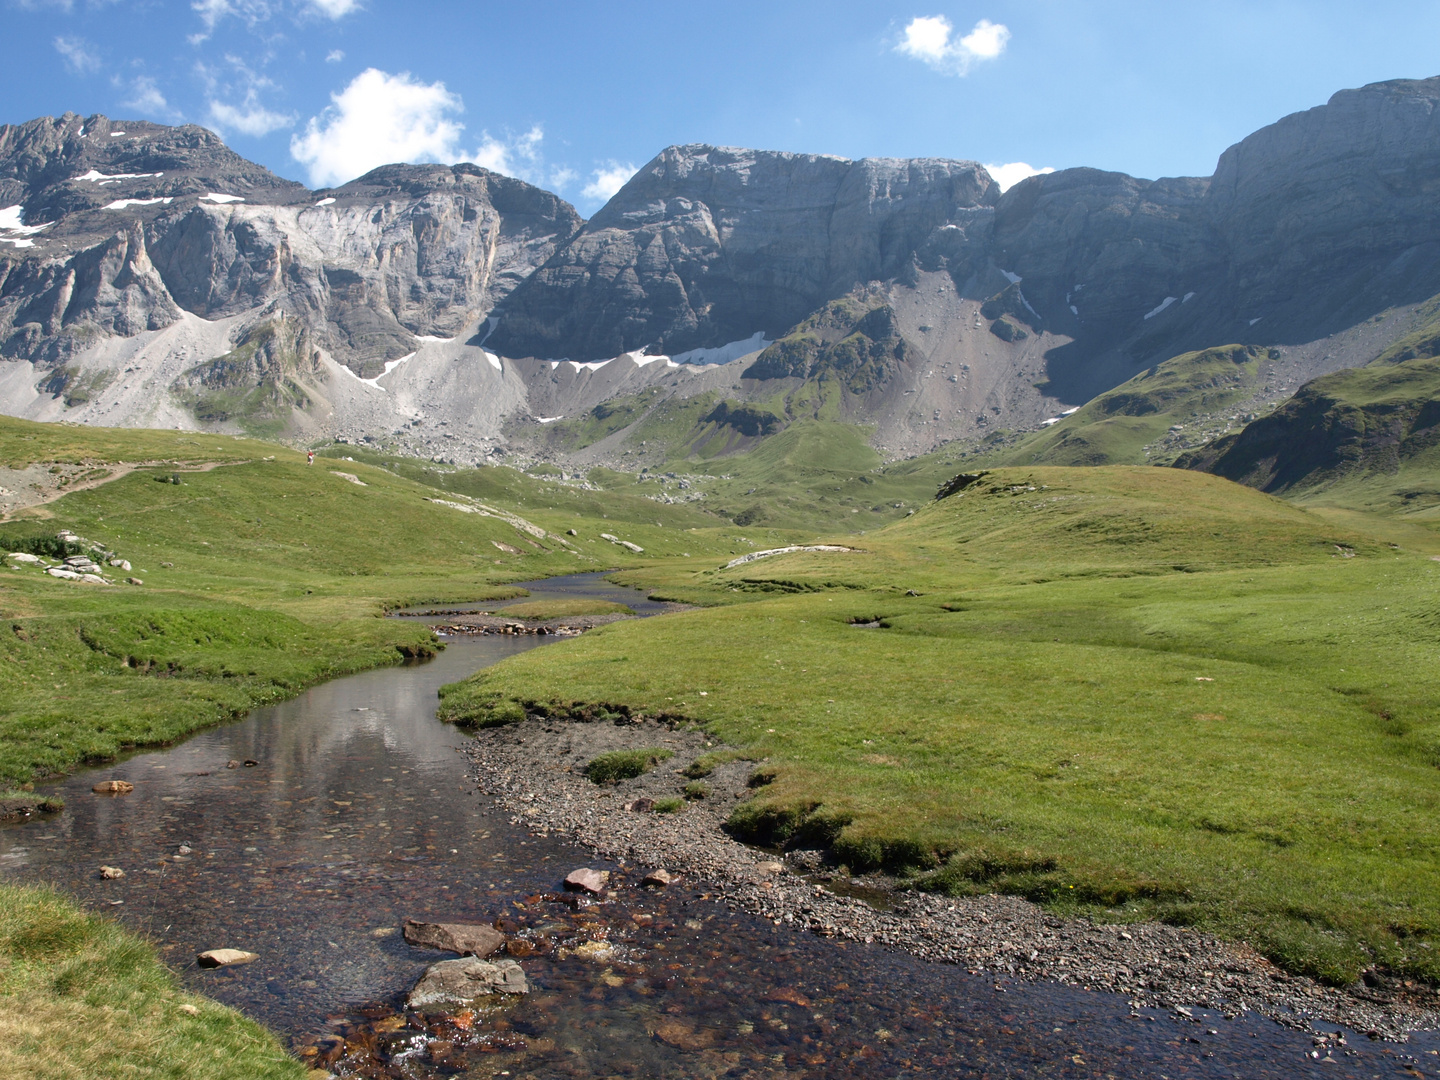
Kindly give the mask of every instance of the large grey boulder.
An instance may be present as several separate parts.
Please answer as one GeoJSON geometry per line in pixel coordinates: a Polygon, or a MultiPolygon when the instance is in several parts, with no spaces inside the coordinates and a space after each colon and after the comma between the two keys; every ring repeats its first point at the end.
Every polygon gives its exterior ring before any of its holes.
{"type": "Polygon", "coordinates": [[[529,993],[528,983],[519,964],[512,960],[493,962],[471,957],[439,962],[427,969],[407,998],[407,1009],[425,1009],[440,1006],[464,1006],[480,998],[496,994],[518,995],[529,993]]]}

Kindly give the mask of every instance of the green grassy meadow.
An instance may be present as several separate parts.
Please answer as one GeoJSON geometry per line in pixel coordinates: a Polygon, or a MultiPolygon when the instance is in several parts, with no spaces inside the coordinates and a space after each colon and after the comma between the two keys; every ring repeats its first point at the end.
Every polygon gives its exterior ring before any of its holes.
{"type": "Polygon", "coordinates": [[[757,840],[831,846],[853,870],[890,869],[921,886],[958,893],[1001,890],[1118,919],[1164,918],[1252,942],[1288,968],[1344,984],[1373,964],[1435,980],[1440,929],[1440,718],[1433,707],[1440,689],[1440,537],[1407,549],[1223,480],[1171,469],[1001,469],[905,521],[855,541],[857,552],[784,555],[730,570],[653,567],[621,575],[666,595],[718,606],[661,620],[607,626],[561,648],[528,653],[445,689],[441,716],[477,723],[511,720],[522,710],[563,715],[602,704],[691,720],[764,762],[756,797],[737,809],[731,824],[757,840]]]}
{"type": "MultiPolygon", "coordinates": [[[[517,656],[443,691],[441,718],[476,725],[513,722],[529,713],[591,716],[622,708],[703,726],[724,742],[715,760],[756,760],[755,795],[735,810],[730,825],[758,842],[829,847],[855,871],[885,870],[914,886],[958,895],[1001,890],[1107,920],[1165,919],[1252,943],[1290,970],[1345,984],[1370,966],[1440,982],[1440,663],[1440,530],[1422,508],[1346,495],[1284,500],[1201,472],[1147,467],[1010,466],[980,473],[937,502],[934,491],[963,465],[953,452],[882,464],[860,427],[801,419],[742,455],[670,464],[677,477],[592,470],[587,488],[545,467],[460,469],[339,446],[316,457],[254,440],[166,432],[112,431],[0,419],[0,464],[66,463],[115,477],[0,522],[0,547],[26,550],[69,529],[130,561],[141,586],[61,582],[24,563],[0,559],[0,789],[186,735],[335,676],[424,654],[435,645],[426,628],[380,616],[403,604],[478,604],[502,614],[576,615],[600,609],[528,599],[513,582],[598,569],[699,610],[603,626],[571,641],[517,656]],[[775,556],[727,569],[738,554],[818,540],[854,550],[775,556]],[[664,502],[685,489],[704,499],[664,502]]],[[[109,956],[115,972],[103,1016],[154,1049],[150,1075],[293,1075],[269,1040],[217,1005],[170,1024],[175,991],[138,941],[45,893],[0,888],[0,1058],[60,1037],[46,1024],[93,1005],[67,972],[109,956]],[[203,1036],[232,1056],[229,1074],[186,1041],[203,1036]]],[[[132,1044],[98,1023],[54,1075],[107,1075],[110,1047],[132,1044]]]]}

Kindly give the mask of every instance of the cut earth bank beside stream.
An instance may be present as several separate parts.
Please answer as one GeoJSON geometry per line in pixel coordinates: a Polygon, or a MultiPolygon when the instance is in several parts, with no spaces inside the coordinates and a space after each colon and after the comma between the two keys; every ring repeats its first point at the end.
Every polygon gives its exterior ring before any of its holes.
{"type": "Polygon", "coordinates": [[[1252,1010],[1299,1031],[1337,1024],[1374,1037],[1404,1041],[1410,1032],[1440,1027],[1440,1014],[1392,989],[1336,989],[1284,972],[1253,950],[1181,927],[1152,923],[1109,925],[1054,914],[1017,896],[951,898],[898,889],[892,879],[876,875],[857,880],[841,875],[820,851],[790,851],[781,860],[731,838],[722,827],[737,801],[747,797],[755,763],[739,759],[718,766],[700,781],[709,791],[674,814],[628,808],[638,800],[673,798],[688,784],[684,772],[696,759],[722,749],[702,732],[649,719],[583,723],[531,716],[521,723],[478,730],[468,751],[479,786],[527,827],[572,838],[603,856],[658,868],[718,889],[718,899],[744,911],[818,934],[905,950],[924,959],[958,964],[996,979],[1053,980],[1082,988],[1125,994],[1134,1008],[1166,1008],[1183,1016],[1198,1006],[1233,1015],[1252,1010]],[[640,777],[601,787],[587,779],[582,767],[602,752],[663,747],[675,755],[640,777]],[[875,906],[845,892],[866,892],[879,903],[875,906]]]}

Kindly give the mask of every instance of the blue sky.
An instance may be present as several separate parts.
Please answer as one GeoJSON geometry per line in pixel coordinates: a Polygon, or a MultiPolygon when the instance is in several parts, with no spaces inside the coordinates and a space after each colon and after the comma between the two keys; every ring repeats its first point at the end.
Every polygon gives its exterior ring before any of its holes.
{"type": "Polygon", "coordinates": [[[241,154],[313,186],[342,182],[386,160],[473,160],[546,186],[591,214],[634,168],[671,143],[702,142],[859,156],[938,156],[1056,168],[1087,165],[1147,176],[1209,174],[1224,147],[1283,114],[1322,103],[1336,90],[1382,79],[1440,75],[1440,3],[1215,2],[1187,5],[1135,2],[810,0],[712,3],[394,0],[0,0],[0,123],[69,111],[212,126],[241,154]]]}

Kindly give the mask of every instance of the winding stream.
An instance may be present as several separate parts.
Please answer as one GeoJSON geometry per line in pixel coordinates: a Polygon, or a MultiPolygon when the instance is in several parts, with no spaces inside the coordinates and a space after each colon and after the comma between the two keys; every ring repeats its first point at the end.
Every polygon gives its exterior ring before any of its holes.
{"type": "MultiPolygon", "coordinates": [[[[437,687],[555,637],[454,637],[437,660],[340,678],[233,724],[50,785],[67,801],[64,813],[0,827],[0,869],[8,880],[47,880],[150,937],[186,984],[269,1024],[315,1064],[365,1076],[702,1077],[1245,1077],[1437,1075],[1433,1035],[1399,1048],[1353,1036],[1334,1064],[1312,1060],[1310,1038],[1254,1017],[1134,1015],[1125,999],[1051,984],[1004,984],[867,946],[823,941],[725,908],[694,889],[652,895],[635,887],[645,868],[624,867],[517,827],[466,779],[465,734],[434,719],[437,687]],[[427,965],[448,955],[406,946],[397,929],[406,917],[500,923],[515,939],[534,992],[506,1011],[426,1028],[398,1010],[404,995],[427,965]],[[583,865],[610,868],[627,887],[607,903],[552,900],[565,872],[583,865]],[[247,967],[201,971],[194,954],[218,946],[252,950],[262,959],[247,967]],[[136,791],[120,798],[95,796],[90,787],[103,778],[129,779],[136,791]],[[123,867],[124,879],[101,880],[100,864],[123,867]],[[606,949],[570,955],[584,941],[604,942],[606,949]]],[[[533,596],[618,599],[646,615],[662,608],[591,574],[528,584],[533,596]]]]}

